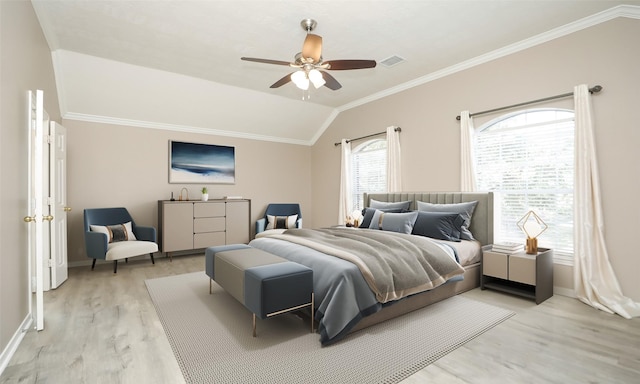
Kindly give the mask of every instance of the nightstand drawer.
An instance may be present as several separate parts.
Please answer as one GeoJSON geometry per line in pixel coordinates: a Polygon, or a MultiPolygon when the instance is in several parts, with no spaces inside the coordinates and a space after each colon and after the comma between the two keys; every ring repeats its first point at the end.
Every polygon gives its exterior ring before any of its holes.
{"type": "Polygon", "coordinates": [[[553,253],[551,249],[539,248],[536,256],[519,251],[512,254],[493,252],[489,246],[484,246],[483,253],[482,275],[480,283],[481,289],[491,289],[533,299],[538,304],[553,296],[553,253]]]}
{"type": "Polygon", "coordinates": [[[519,254],[517,255],[511,255],[509,259],[509,280],[531,285],[536,285],[536,255],[519,254]]]}
{"type": "Polygon", "coordinates": [[[483,267],[482,272],[484,275],[491,276],[503,279],[508,279],[508,255],[501,253],[486,251],[483,254],[483,267]]]}

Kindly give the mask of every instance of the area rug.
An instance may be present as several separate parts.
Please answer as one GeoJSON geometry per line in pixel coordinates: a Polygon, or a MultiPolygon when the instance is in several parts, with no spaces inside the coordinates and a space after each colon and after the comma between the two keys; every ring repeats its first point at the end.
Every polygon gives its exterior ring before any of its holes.
{"type": "Polygon", "coordinates": [[[146,280],[146,285],[168,339],[187,383],[397,383],[430,364],[453,350],[512,316],[513,312],[494,306],[457,296],[392,320],[353,333],[343,340],[327,347],[321,347],[318,334],[310,333],[309,323],[292,314],[286,314],[257,322],[257,338],[252,337],[252,317],[250,312],[214,283],[213,294],[209,294],[209,278],[202,272],[146,280]]]}

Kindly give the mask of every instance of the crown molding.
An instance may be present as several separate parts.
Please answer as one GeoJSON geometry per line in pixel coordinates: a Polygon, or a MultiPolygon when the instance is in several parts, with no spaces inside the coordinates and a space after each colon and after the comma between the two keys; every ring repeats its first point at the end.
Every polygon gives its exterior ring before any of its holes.
{"type": "Polygon", "coordinates": [[[190,133],[238,138],[254,140],[276,142],[290,144],[310,146],[314,144],[311,141],[299,140],[294,139],[245,133],[207,128],[153,122],[127,119],[70,112],[62,114],[62,119],[97,123],[153,129],[190,133]]]}
{"type": "Polygon", "coordinates": [[[491,61],[550,41],[614,19],[620,17],[640,19],[640,6],[624,5],[620,5],[576,21],[490,52],[418,78],[343,105],[337,108],[338,112],[342,112],[377,100],[430,82],[456,73],[491,61]]]}

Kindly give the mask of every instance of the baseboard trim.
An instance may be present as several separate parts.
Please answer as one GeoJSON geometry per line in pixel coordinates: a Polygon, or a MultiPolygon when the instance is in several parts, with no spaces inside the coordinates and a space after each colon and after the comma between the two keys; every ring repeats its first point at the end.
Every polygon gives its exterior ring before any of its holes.
{"type": "Polygon", "coordinates": [[[554,286],[554,294],[556,294],[572,298],[577,298],[577,297],[574,290],[569,288],[554,286]]]}
{"type": "Polygon", "coordinates": [[[11,339],[0,355],[0,376],[8,365],[12,357],[15,353],[26,333],[32,325],[32,317],[30,312],[25,318],[20,326],[16,331],[11,339]]]}

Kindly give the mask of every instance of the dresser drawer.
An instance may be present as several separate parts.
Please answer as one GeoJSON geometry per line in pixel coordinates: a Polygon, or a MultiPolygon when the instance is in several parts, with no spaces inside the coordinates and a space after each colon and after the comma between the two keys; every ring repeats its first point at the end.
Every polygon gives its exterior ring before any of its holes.
{"type": "Polygon", "coordinates": [[[193,239],[194,249],[205,248],[212,246],[225,245],[225,232],[209,232],[205,233],[195,233],[193,239]]]}
{"type": "Polygon", "coordinates": [[[225,204],[224,202],[216,202],[208,203],[202,202],[200,203],[194,203],[193,212],[195,218],[204,217],[223,217],[226,215],[225,204]]]}
{"type": "Polygon", "coordinates": [[[206,218],[194,218],[193,223],[194,233],[211,232],[225,231],[225,217],[208,217],[206,218]]]}
{"type": "Polygon", "coordinates": [[[482,272],[484,275],[491,276],[503,279],[508,279],[508,255],[501,253],[486,251],[483,254],[483,267],[482,272]]]}

